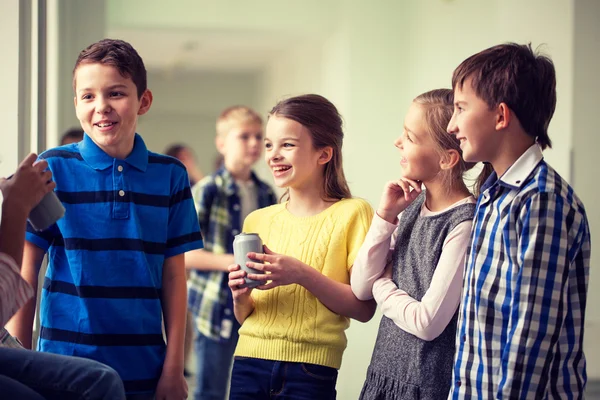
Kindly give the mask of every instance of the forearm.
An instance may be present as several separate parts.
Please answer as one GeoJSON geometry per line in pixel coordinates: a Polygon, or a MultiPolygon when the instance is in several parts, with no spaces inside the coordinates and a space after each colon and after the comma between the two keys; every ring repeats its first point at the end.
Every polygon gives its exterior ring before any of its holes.
{"type": "Polygon", "coordinates": [[[168,369],[181,369],[183,372],[184,364],[184,343],[187,303],[186,279],[182,264],[179,268],[171,264],[170,271],[165,271],[163,278],[162,297],[162,304],[164,316],[167,341],[167,347],[165,360],[163,370],[168,369]]]}
{"type": "Polygon", "coordinates": [[[18,337],[26,349],[32,347],[32,338],[33,324],[35,313],[37,297],[38,277],[39,271],[44,255],[44,251],[38,247],[30,243],[26,242],[24,248],[22,259],[21,277],[33,288],[33,296],[13,317],[6,325],[6,329],[14,336],[18,337]]]}
{"type": "Polygon", "coordinates": [[[2,222],[0,225],[0,252],[7,254],[13,258],[20,269],[23,261],[24,241],[26,229],[27,214],[22,211],[19,207],[13,207],[6,201],[2,203],[2,222]]]}
{"type": "Polygon", "coordinates": [[[232,254],[217,254],[201,249],[197,249],[185,253],[185,265],[186,269],[193,269],[207,271],[220,271],[227,272],[227,267],[235,262],[232,254]]]}
{"type": "Polygon", "coordinates": [[[385,268],[391,245],[392,239],[392,235],[397,226],[386,221],[377,215],[375,215],[370,228],[360,249],[353,264],[353,269],[351,277],[351,287],[352,291],[357,298],[361,300],[373,299],[372,291],[374,282],[381,276],[385,268]]]}
{"type": "Polygon", "coordinates": [[[364,301],[359,300],[354,294],[350,285],[336,281],[322,274],[318,270],[308,267],[305,279],[298,283],[303,286],[331,311],[337,314],[364,322],[369,321],[374,314],[376,308],[376,304],[374,300],[364,301]]]}
{"type": "Polygon", "coordinates": [[[234,315],[239,324],[241,325],[249,315],[253,312],[255,307],[253,299],[249,296],[246,300],[234,300],[234,315]]]}

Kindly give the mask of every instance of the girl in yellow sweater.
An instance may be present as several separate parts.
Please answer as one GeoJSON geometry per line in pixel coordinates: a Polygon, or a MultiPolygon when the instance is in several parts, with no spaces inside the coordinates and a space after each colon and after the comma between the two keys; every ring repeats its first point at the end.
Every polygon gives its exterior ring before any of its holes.
{"type": "Polygon", "coordinates": [[[287,188],[286,202],[252,212],[245,220],[243,231],[258,233],[265,244],[265,254],[249,253],[249,257],[257,261],[246,263],[249,267],[268,272],[264,275],[249,274],[248,278],[265,282],[256,289],[239,288],[247,274],[237,265],[230,266],[229,285],[233,293],[235,317],[241,324],[232,375],[230,400],[283,398],[288,399],[335,399],[337,373],[347,341],[344,332],[352,318],[365,322],[373,316],[376,307],[373,301],[358,301],[349,285],[352,265],[370,225],[374,211],[366,201],[352,198],[342,168],[342,120],[335,106],[325,98],[315,94],[300,96],[281,101],[270,112],[265,135],[265,158],[273,174],[276,186],[287,188]]]}

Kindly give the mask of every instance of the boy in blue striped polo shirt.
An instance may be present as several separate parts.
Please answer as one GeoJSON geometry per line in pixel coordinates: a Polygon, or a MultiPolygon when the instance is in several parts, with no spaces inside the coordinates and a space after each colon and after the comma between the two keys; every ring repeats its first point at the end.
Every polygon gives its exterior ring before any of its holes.
{"type": "MultiPolygon", "coordinates": [[[[185,167],[175,159],[148,151],[142,139],[136,132],[137,118],[148,111],[152,103],[152,94],[146,87],[146,72],[142,59],[131,45],[123,41],[106,39],[89,46],[79,54],[73,73],[75,111],[86,134],[81,142],[62,146],[42,153],[39,157],[47,161],[56,183],[56,192],[66,209],[65,217],[45,232],[35,232],[29,226],[22,271],[26,280],[37,288],[39,270],[44,254],[48,252],[49,267],[43,282],[39,350],[94,359],[112,367],[121,375],[129,399],[181,399],[187,397],[187,386],[183,376],[183,348],[186,312],[186,280],[183,253],[203,246],[185,167]],[[163,313],[167,344],[163,341],[162,328],[163,313]]],[[[31,334],[35,303],[33,299],[21,311],[13,323],[14,331],[27,347],[31,346],[31,334]]]]}
{"type": "Polygon", "coordinates": [[[460,140],[464,161],[489,163],[485,170],[491,173],[480,189],[471,242],[467,255],[462,304],[459,314],[454,372],[450,399],[583,399],[586,380],[586,364],[583,349],[584,322],[590,261],[590,232],[584,206],[573,190],[543,158],[542,150],[552,145],[547,130],[556,106],[556,82],[554,66],[550,59],[533,52],[531,46],[511,43],[489,48],[463,61],[453,74],[455,111],[447,130],[460,140]]]}

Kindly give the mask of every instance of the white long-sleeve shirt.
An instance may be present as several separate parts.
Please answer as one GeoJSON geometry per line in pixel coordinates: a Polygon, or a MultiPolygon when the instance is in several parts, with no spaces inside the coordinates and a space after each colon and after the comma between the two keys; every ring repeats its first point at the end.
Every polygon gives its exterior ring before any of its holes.
{"type": "MultiPolygon", "coordinates": [[[[393,320],[395,324],[404,330],[424,340],[432,340],[441,334],[455,314],[460,301],[464,269],[464,259],[471,233],[472,221],[466,221],[459,224],[445,238],[441,254],[429,288],[420,300],[415,299],[399,288],[390,278],[383,276],[389,254],[394,249],[398,224],[389,223],[376,214],[373,219],[370,229],[354,263],[351,278],[351,288],[358,299],[365,300],[374,298],[381,308],[384,315],[393,320]]],[[[439,212],[432,212],[423,204],[420,215],[424,217],[436,215],[463,204],[476,202],[473,197],[468,197],[439,212]]]]}

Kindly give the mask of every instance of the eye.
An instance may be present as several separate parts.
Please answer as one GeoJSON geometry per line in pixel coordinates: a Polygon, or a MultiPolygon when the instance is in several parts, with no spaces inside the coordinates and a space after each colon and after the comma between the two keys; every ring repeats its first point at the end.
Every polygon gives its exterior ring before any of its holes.
{"type": "Polygon", "coordinates": [[[110,97],[119,97],[124,96],[124,93],[116,91],[110,92],[110,97]]]}
{"type": "Polygon", "coordinates": [[[266,149],[270,149],[272,146],[272,144],[270,143],[265,143],[265,147],[266,149]]]}
{"type": "Polygon", "coordinates": [[[293,147],[295,146],[291,143],[284,143],[283,146],[284,148],[288,148],[293,147]]]}
{"type": "Polygon", "coordinates": [[[85,94],[81,96],[81,99],[84,100],[88,100],[92,98],[92,95],[90,94],[85,94]]]}

